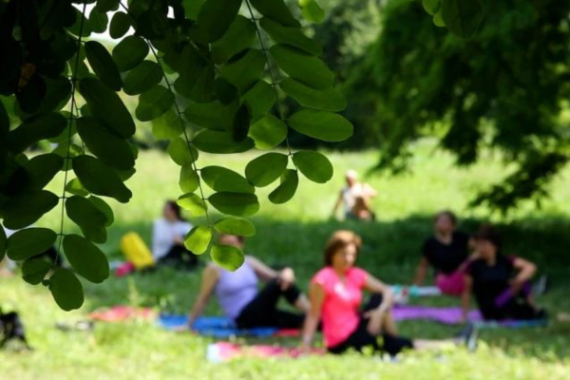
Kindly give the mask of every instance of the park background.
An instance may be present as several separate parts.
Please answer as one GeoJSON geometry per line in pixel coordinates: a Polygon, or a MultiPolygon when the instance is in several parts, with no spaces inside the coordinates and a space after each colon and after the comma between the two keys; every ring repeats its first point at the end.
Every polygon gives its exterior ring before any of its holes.
{"type": "MultiPolygon", "coordinates": [[[[378,164],[382,132],[364,109],[349,107],[345,114],[356,124],[356,135],[345,144],[316,146],[299,135],[291,138],[292,146],[317,148],[327,154],[336,169],[333,179],[323,186],[302,179],[296,197],[285,205],[277,206],[267,201],[267,192],[260,191],[261,211],[253,219],[258,231],[256,236],[248,240],[246,251],[273,265],[292,265],[297,271],[300,284],[305,289],[311,276],[322,264],[322,248],[328,236],[338,228],[350,228],[365,239],[360,264],[388,283],[405,283],[411,281],[423,239],[430,234],[432,214],[442,209],[451,209],[460,216],[462,228],[472,233],[482,222],[494,222],[503,233],[506,253],[519,255],[537,262],[541,272],[550,275],[553,288],[538,301],[553,315],[569,311],[570,269],[570,216],[567,206],[570,202],[570,171],[567,167],[549,185],[550,195],[539,202],[524,202],[506,214],[484,207],[471,207],[470,202],[489,185],[499,182],[514,170],[501,153],[491,149],[482,149],[478,161],[470,167],[459,167],[451,154],[438,147],[438,139],[447,126],[445,121],[407,146],[411,154],[406,171],[395,176],[387,172],[370,171],[378,164]],[[343,222],[332,219],[332,208],[343,184],[343,173],[352,168],[380,192],[372,205],[379,219],[372,223],[343,222]]],[[[68,313],[60,311],[45,288],[30,286],[17,278],[1,279],[2,306],[21,311],[34,353],[0,353],[0,379],[187,379],[191,378],[244,379],[440,379],[567,379],[570,372],[569,325],[554,320],[547,328],[510,331],[492,330],[482,332],[480,348],[475,354],[459,350],[438,355],[412,353],[399,363],[387,363],[367,357],[349,356],[345,357],[307,358],[295,361],[246,359],[218,366],[205,361],[206,346],[212,340],[191,335],[166,332],[151,323],[99,324],[93,332],[61,332],[54,327],[57,322],[72,322],[83,319],[94,309],[121,304],[150,307],[166,312],[186,313],[198,291],[199,274],[161,269],[151,274],[135,274],[126,278],[111,278],[99,286],[84,282],[87,300],[80,311],[68,313]]],[[[178,195],[178,168],[163,151],[164,145],[152,139],[151,124],[147,123],[138,127],[137,140],[141,149],[136,174],[127,182],[135,195],[128,205],[113,203],[115,223],[109,231],[109,241],[101,247],[111,260],[122,260],[118,241],[127,232],[136,230],[149,244],[152,221],[159,216],[164,201],[178,195]]],[[[382,31],[381,2],[338,1],[322,4],[329,16],[324,24],[313,31],[325,46],[325,60],[340,76],[339,82],[344,83],[363,60],[369,47],[382,31]],[[335,44],[333,36],[341,36],[342,43],[335,44]]],[[[446,338],[458,332],[459,327],[446,327],[426,322],[405,322],[400,325],[403,334],[425,338],[446,338]]],[[[232,157],[201,155],[200,165],[222,164],[241,173],[256,152],[232,157]]],[[[54,211],[41,220],[40,226],[58,227],[59,213],[54,211]]],[[[458,301],[444,298],[413,301],[424,304],[451,305],[458,301]]],[[[350,100],[359,103],[353,88],[346,84],[344,88],[350,100]]],[[[293,346],[298,344],[297,339],[279,339],[276,343],[293,346]]],[[[206,313],[219,314],[218,306],[212,301],[206,313]]],[[[60,177],[48,186],[60,190],[62,183],[60,177]]],[[[126,102],[133,110],[136,105],[126,98],[126,102]]],[[[560,124],[566,123],[563,111],[560,124]]]]}

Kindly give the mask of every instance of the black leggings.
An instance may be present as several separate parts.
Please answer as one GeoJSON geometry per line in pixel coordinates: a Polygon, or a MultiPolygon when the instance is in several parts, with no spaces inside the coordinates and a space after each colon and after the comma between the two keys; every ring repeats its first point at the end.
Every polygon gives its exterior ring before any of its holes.
{"type": "Polygon", "coordinates": [[[160,265],[168,265],[179,268],[184,269],[191,269],[196,267],[198,263],[198,257],[194,254],[181,245],[176,245],[171,246],[172,247],[165,256],[160,259],[158,263],[160,265]]]}
{"type": "Polygon", "coordinates": [[[294,285],[290,285],[287,289],[282,290],[278,280],[272,280],[262,289],[252,301],[247,304],[236,319],[236,324],[238,328],[268,327],[287,328],[298,328],[302,327],[304,320],[304,315],[277,309],[277,303],[282,296],[292,305],[296,303],[301,294],[300,290],[294,285]]]}
{"type": "MultiPolygon", "coordinates": [[[[385,352],[392,356],[396,355],[405,349],[413,349],[413,341],[407,338],[382,333],[378,336],[371,335],[367,329],[369,319],[362,317],[357,328],[346,340],[335,346],[328,348],[329,352],[335,354],[341,354],[350,349],[353,349],[361,353],[365,347],[370,347],[374,353],[380,353],[385,352]]],[[[379,307],[382,302],[382,296],[379,294],[375,294],[370,299],[368,303],[364,308],[363,313],[379,307]]]]}

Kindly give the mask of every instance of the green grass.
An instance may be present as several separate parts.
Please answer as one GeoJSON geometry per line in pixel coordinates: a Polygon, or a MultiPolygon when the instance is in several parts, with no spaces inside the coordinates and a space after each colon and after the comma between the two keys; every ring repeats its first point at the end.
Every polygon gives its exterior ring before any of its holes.
{"type": "MultiPolygon", "coordinates": [[[[205,349],[210,340],[190,335],[169,333],[147,323],[99,324],[92,333],[64,333],[54,328],[56,322],[81,320],[90,310],[119,303],[154,307],[164,311],[182,313],[188,310],[198,290],[199,276],[165,269],[153,273],[110,279],[100,286],[86,284],[86,303],[79,312],[66,313],[58,309],[45,288],[27,285],[17,278],[0,279],[0,304],[20,311],[28,329],[29,340],[36,350],[32,353],[0,353],[0,379],[194,379],[411,379],[567,379],[570,372],[569,325],[555,322],[547,328],[511,331],[483,331],[480,351],[474,354],[458,350],[441,354],[408,354],[401,363],[384,363],[371,358],[359,356],[314,358],[293,361],[248,359],[220,365],[205,362],[205,349]]],[[[380,220],[371,224],[344,223],[329,219],[332,207],[343,182],[342,173],[350,167],[363,173],[375,163],[376,153],[330,154],[336,173],[334,179],[325,185],[316,185],[302,179],[299,191],[294,200],[284,206],[274,206],[263,200],[261,213],[254,219],[259,233],[249,240],[247,250],[273,265],[291,264],[297,271],[301,286],[305,287],[309,278],[322,264],[322,245],[331,232],[339,228],[352,228],[363,236],[365,245],[359,262],[387,283],[403,283],[411,279],[422,239],[430,232],[430,215],[442,208],[452,208],[463,217],[463,228],[473,230],[482,221],[493,220],[504,232],[508,252],[531,258],[553,277],[553,290],[538,301],[553,313],[570,309],[569,288],[570,258],[568,254],[570,218],[565,208],[570,200],[570,172],[566,171],[552,186],[552,199],[545,202],[541,211],[525,204],[508,218],[502,219],[485,209],[471,210],[466,206],[476,190],[502,177],[509,169],[502,168],[496,158],[490,157],[469,170],[456,170],[450,157],[434,150],[428,142],[417,147],[412,173],[400,177],[374,176],[367,179],[381,194],[373,203],[380,220]]],[[[139,159],[137,174],[128,182],[135,195],[128,205],[115,205],[116,223],[109,231],[109,242],[102,246],[111,259],[121,259],[117,241],[128,230],[136,230],[148,241],[152,221],[159,213],[164,200],[178,196],[178,168],[159,152],[144,152],[139,159]]],[[[456,333],[458,328],[422,322],[400,323],[402,334],[420,338],[446,338],[456,333]]],[[[226,164],[241,172],[253,155],[220,158],[203,155],[200,164],[226,164]]],[[[57,228],[59,209],[45,217],[39,224],[57,228]]],[[[421,303],[454,304],[455,300],[443,298],[436,300],[421,300],[421,303]]],[[[275,342],[286,345],[297,345],[296,339],[282,339],[275,342]]],[[[206,313],[219,313],[217,305],[212,301],[206,313]]],[[[61,178],[51,185],[54,191],[61,192],[61,178]]],[[[266,199],[267,191],[259,191],[260,199],[266,199]]],[[[66,224],[66,233],[73,230],[66,224]]]]}

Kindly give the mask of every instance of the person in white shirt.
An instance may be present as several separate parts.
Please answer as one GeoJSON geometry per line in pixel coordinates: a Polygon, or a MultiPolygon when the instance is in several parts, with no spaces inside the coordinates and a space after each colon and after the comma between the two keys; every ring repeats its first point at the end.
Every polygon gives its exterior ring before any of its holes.
{"type": "Polygon", "coordinates": [[[159,265],[164,264],[189,268],[195,267],[198,261],[197,256],[184,247],[184,237],[192,230],[192,225],[182,217],[180,207],[175,201],[167,201],[163,209],[163,217],[154,221],[153,225],[152,242],[152,253],[155,260],[159,265]]]}
{"type": "Polygon", "coordinates": [[[346,171],[345,177],[347,186],[341,190],[337,201],[334,207],[333,214],[336,217],[339,208],[342,204],[344,207],[344,214],[346,219],[368,220],[369,221],[375,219],[375,215],[370,206],[370,200],[377,196],[377,191],[368,184],[364,183],[358,182],[358,176],[357,172],[353,170],[346,171]]]}

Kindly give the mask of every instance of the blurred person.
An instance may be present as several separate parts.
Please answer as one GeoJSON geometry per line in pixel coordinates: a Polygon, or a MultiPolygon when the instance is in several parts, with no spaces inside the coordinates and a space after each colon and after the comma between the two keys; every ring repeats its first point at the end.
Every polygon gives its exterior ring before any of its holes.
{"type": "Polygon", "coordinates": [[[389,287],[366,271],[354,266],[362,243],[360,237],[351,231],[340,230],[334,233],[329,240],[324,251],[325,267],[318,271],[311,281],[309,296],[310,309],[305,321],[302,338],[302,348],[307,349],[311,346],[318,324],[321,319],[325,345],[329,353],[340,354],[352,349],[361,352],[368,347],[375,352],[385,352],[393,356],[407,349],[439,349],[452,346],[463,340],[474,340],[474,329],[467,330],[461,338],[437,341],[423,340],[413,340],[399,335],[392,314],[393,295],[389,287]],[[373,294],[370,300],[361,312],[362,296],[363,289],[373,294]]]}
{"type": "Polygon", "coordinates": [[[463,294],[463,316],[465,320],[470,307],[471,295],[475,297],[479,309],[485,320],[529,320],[546,318],[545,311],[536,307],[531,295],[531,285],[530,281],[536,273],[536,267],[532,262],[516,256],[507,256],[503,254],[500,235],[490,226],[483,226],[474,237],[474,247],[478,258],[469,264],[465,271],[465,288],[463,294]]]}
{"type": "Polygon", "coordinates": [[[358,176],[357,172],[353,170],[348,170],[345,175],[346,185],[341,191],[333,210],[333,216],[336,216],[339,208],[342,204],[344,207],[344,217],[348,219],[371,221],[376,219],[375,213],[371,209],[370,204],[370,200],[378,195],[376,190],[372,188],[369,184],[358,182],[358,176]]]}
{"type": "MultiPolygon", "coordinates": [[[[295,274],[291,268],[285,268],[280,271],[274,270],[255,257],[246,256],[243,265],[235,271],[231,272],[213,263],[208,264],[203,272],[202,281],[198,296],[191,310],[186,327],[191,329],[195,321],[201,314],[213,293],[215,295],[225,315],[234,322],[238,328],[270,327],[287,328],[300,328],[303,323],[305,313],[309,310],[308,299],[295,284],[295,274]],[[279,309],[277,305],[282,298],[300,312],[292,312],[279,309]],[[259,287],[260,281],[264,284],[262,288],[259,287]]],[[[218,242],[223,245],[231,245],[243,250],[245,242],[243,237],[233,235],[221,234],[218,242]]]]}
{"type": "Polygon", "coordinates": [[[182,266],[188,268],[192,268],[196,266],[198,262],[198,257],[188,250],[184,245],[184,237],[192,230],[192,225],[185,219],[181,216],[181,207],[174,201],[170,200],[163,206],[162,218],[155,220],[153,224],[152,237],[152,255],[156,263],[159,265],[163,264],[175,266],[182,266]]]}

